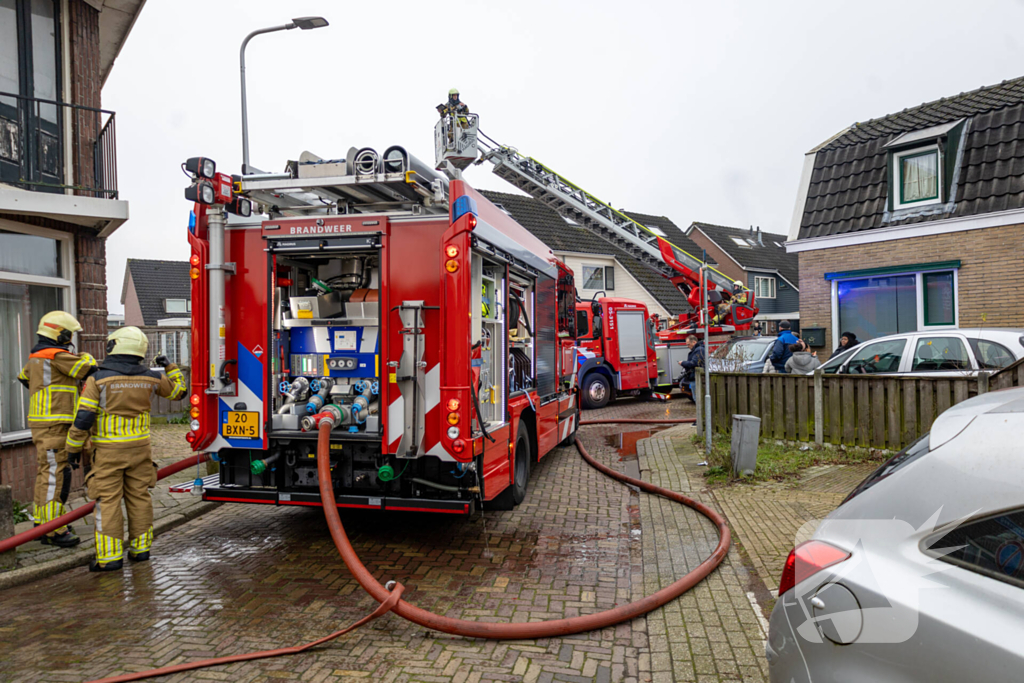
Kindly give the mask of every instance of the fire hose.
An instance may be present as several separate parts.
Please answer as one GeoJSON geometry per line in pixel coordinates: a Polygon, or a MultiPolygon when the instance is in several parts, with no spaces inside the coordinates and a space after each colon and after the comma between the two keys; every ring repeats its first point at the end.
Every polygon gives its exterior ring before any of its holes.
{"type": "MultiPolygon", "coordinates": [[[[723,517],[711,508],[681,494],[622,474],[596,461],[578,439],[575,446],[586,462],[606,475],[650,493],[659,495],[692,508],[714,523],[719,533],[719,541],[712,554],[693,570],[668,586],[640,600],[597,613],[570,618],[528,623],[485,623],[445,617],[417,607],[401,599],[402,585],[390,581],[387,586],[379,583],[356,555],[341,522],[334,494],[330,466],[330,436],[333,425],[325,419],[319,426],[317,455],[319,486],[325,515],[331,536],[345,564],[356,580],[380,605],[376,611],[346,629],[303,646],[204,660],[98,680],[89,683],[119,683],[234,662],[300,652],[339,636],[389,611],[416,624],[438,631],[468,637],[508,640],[533,639],[562,636],[591,631],[622,623],[657,609],[683,594],[705,578],[724,560],[731,543],[730,531],[723,517]]],[[[582,420],[579,425],[620,424],[670,424],[693,423],[695,419],[638,419],[582,420]]]]}
{"type": "MultiPolygon", "coordinates": [[[[86,504],[54,519],[21,533],[0,541],[0,553],[13,549],[23,544],[37,539],[54,530],[88,515],[95,508],[95,502],[91,501],[86,504]]],[[[199,453],[159,469],[157,475],[158,480],[163,479],[180,471],[209,459],[209,455],[205,453],[199,453]]]]}

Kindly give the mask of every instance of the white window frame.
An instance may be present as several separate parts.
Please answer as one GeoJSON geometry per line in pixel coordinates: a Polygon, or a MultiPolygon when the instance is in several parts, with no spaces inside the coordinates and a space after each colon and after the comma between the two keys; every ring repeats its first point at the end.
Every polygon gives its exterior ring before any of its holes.
{"type": "MultiPolygon", "coordinates": [[[[959,329],[961,306],[959,299],[959,269],[947,267],[938,269],[918,270],[910,270],[902,272],[886,273],[886,276],[915,275],[916,303],[916,332],[923,333],[931,333],[959,329]],[[925,324],[923,275],[930,273],[945,272],[953,272],[953,289],[955,322],[951,325],[925,324]]],[[[873,276],[862,276],[831,280],[831,322],[833,346],[837,345],[841,332],[839,328],[838,299],[838,282],[843,281],[866,279],[873,276]]]]}
{"type": "Polygon", "coordinates": [[[777,283],[775,277],[767,276],[755,276],[754,290],[756,299],[771,299],[773,300],[777,298],[777,283]],[[771,295],[762,295],[760,292],[760,286],[762,281],[770,281],[770,285],[771,295]]]}
{"type": "Polygon", "coordinates": [[[943,156],[942,151],[936,143],[892,153],[893,203],[893,210],[914,209],[920,207],[926,207],[942,203],[943,177],[943,156]],[[906,202],[902,202],[902,192],[903,186],[901,174],[901,160],[906,157],[920,155],[929,152],[935,152],[937,162],[937,196],[933,199],[906,202]]]}
{"type": "Polygon", "coordinates": [[[731,238],[737,246],[744,247],[750,247],[751,243],[744,238],[732,236],[731,238]]]}
{"type": "MultiPolygon", "coordinates": [[[[49,238],[57,240],[61,253],[61,260],[64,277],[51,277],[5,271],[0,271],[0,282],[19,284],[40,285],[64,289],[67,311],[77,318],[77,300],[75,284],[73,275],[74,249],[73,235],[63,232],[29,225],[0,218],[0,229],[7,231],[49,238]]],[[[0,432],[0,444],[4,444],[32,439],[29,428],[6,433],[0,432]]],[[[73,339],[77,346],[79,340],[77,332],[73,339]]],[[[0,401],[4,400],[0,395],[0,401]]]]}
{"type": "Polygon", "coordinates": [[[164,298],[164,305],[165,313],[186,313],[190,312],[190,300],[185,298],[164,298]],[[177,311],[179,310],[171,311],[169,308],[169,302],[173,301],[179,301],[185,304],[183,310],[177,311]]]}
{"type": "Polygon", "coordinates": [[[665,238],[667,238],[667,234],[659,227],[654,225],[645,226],[649,231],[658,236],[665,238]]]}
{"type": "Polygon", "coordinates": [[[605,287],[605,264],[591,264],[583,263],[581,266],[581,274],[580,289],[584,291],[594,292],[599,291],[604,291],[605,287]],[[597,288],[592,288],[584,287],[588,279],[586,272],[587,267],[597,269],[601,272],[601,286],[597,288]]]}

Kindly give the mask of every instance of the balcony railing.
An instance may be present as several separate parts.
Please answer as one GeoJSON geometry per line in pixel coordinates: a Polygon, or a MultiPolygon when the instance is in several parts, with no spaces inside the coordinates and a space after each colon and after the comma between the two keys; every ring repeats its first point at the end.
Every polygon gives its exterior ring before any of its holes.
{"type": "Polygon", "coordinates": [[[72,189],[77,195],[117,199],[115,112],[107,110],[0,92],[0,182],[14,185],[35,191],[60,192],[72,189]],[[68,177],[68,154],[71,155],[71,177],[68,177]]]}

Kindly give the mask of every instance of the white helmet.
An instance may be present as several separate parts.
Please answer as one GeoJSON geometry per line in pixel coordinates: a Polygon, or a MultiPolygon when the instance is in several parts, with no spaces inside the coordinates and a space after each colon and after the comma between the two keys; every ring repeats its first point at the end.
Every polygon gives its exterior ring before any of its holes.
{"type": "Polygon", "coordinates": [[[137,326],[126,326],[119,328],[109,335],[106,348],[107,355],[122,354],[145,358],[149,343],[147,337],[137,326]]]}
{"type": "Polygon", "coordinates": [[[67,312],[58,310],[49,312],[42,316],[39,323],[37,334],[53,340],[62,345],[70,344],[72,333],[81,331],[83,329],[79,321],[67,312]]]}

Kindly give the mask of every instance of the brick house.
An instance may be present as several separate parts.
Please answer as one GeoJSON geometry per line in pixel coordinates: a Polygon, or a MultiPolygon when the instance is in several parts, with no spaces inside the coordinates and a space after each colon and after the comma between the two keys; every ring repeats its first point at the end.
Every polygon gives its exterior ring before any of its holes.
{"type": "Polygon", "coordinates": [[[779,320],[789,320],[794,330],[799,330],[799,267],[797,255],[787,253],[785,246],[787,236],[778,234],[766,233],[758,229],[745,229],[695,222],[686,231],[687,236],[699,247],[707,250],[709,256],[718,262],[717,269],[734,280],[740,280],[755,293],[759,312],[756,320],[762,334],[776,334],[779,320]]]}
{"type": "MultiPolygon", "coordinates": [[[[573,270],[578,294],[582,299],[589,299],[602,290],[608,296],[628,298],[644,302],[650,312],[665,318],[689,312],[690,308],[685,297],[669,280],[643,265],[633,257],[579,225],[571,223],[555,211],[538,200],[527,196],[489,191],[481,191],[484,195],[542,241],[573,270]]],[[[699,258],[700,250],[669,218],[624,211],[629,217],[699,258]]]]}
{"type": "Polygon", "coordinates": [[[128,259],[121,294],[121,302],[125,310],[123,324],[137,326],[145,332],[149,341],[148,362],[159,355],[166,355],[174,364],[190,366],[189,344],[191,340],[191,280],[189,276],[190,264],[186,261],[171,261],[136,259],[128,259]]]}
{"type": "MultiPolygon", "coordinates": [[[[77,348],[102,358],[107,330],[105,239],[128,219],[128,203],[119,198],[117,190],[114,113],[101,108],[101,88],[143,5],[143,0],[6,0],[0,3],[0,318],[4,323],[0,328],[0,484],[12,485],[15,500],[31,500],[37,460],[26,423],[28,396],[16,378],[35,341],[39,318],[49,310],[62,308],[76,315],[85,329],[74,339],[77,348]]],[[[81,472],[77,473],[73,484],[81,485],[81,472]]]]}
{"type": "Polygon", "coordinates": [[[825,344],[818,352],[823,361],[834,349],[841,331],[854,331],[861,340],[899,332],[970,327],[1024,328],[1024,269],[1020,268],[1024,235],[1024,77],[903,110],[898,113],[850,126],[807,153],[786,249],[799,257],[802,328],[823,327],[825,344]]]}

